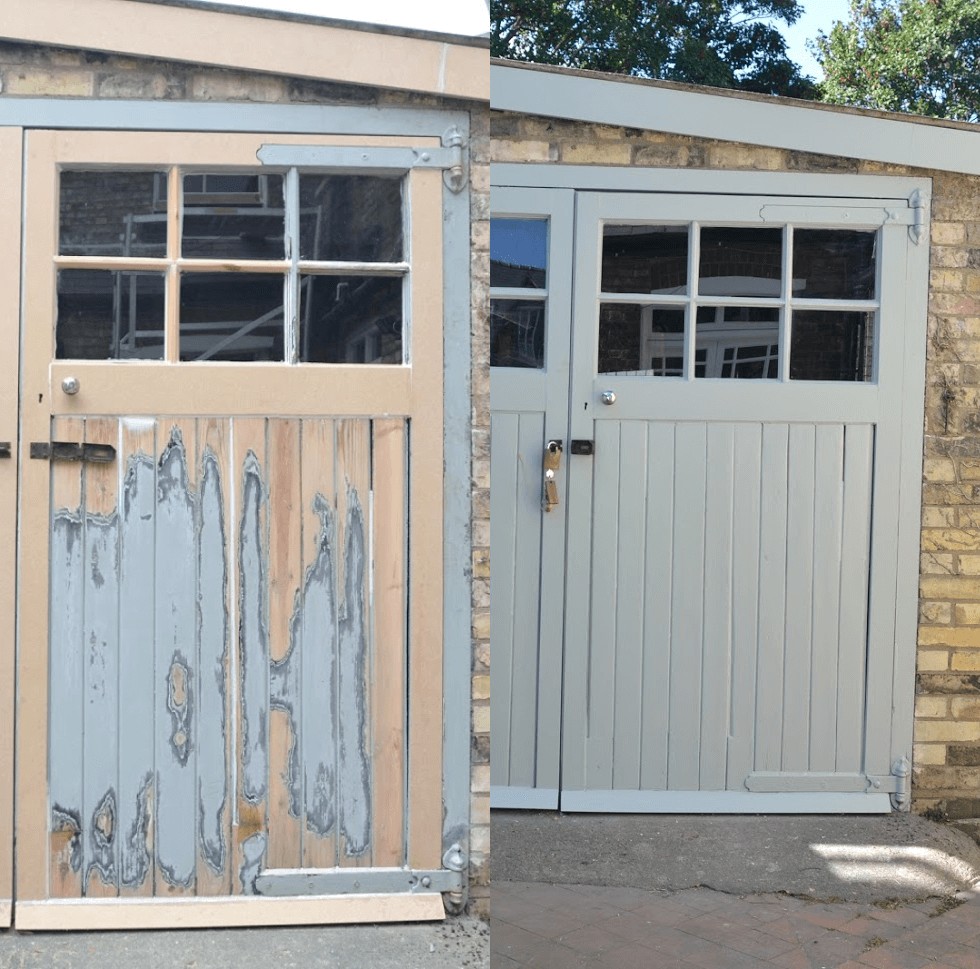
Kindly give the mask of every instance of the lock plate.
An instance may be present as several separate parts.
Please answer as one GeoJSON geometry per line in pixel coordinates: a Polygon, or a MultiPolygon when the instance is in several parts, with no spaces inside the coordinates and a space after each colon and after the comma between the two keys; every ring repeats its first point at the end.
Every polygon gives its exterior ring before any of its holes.
{"type": "Polygon", "coordinates": [[[573,439],[570,443],[570,452],[574,455],[581,455],[590,456],[594,454],[594,441],[586,439],[573,439]]]}

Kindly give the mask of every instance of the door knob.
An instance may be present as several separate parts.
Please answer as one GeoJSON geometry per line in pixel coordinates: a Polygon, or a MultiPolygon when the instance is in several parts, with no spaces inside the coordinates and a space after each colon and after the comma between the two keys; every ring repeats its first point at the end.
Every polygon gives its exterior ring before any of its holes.
{"type": "Polygon", "coordinates": [[[67,395],[73,395],[77,394],[80,388],[80,383],[77,377],[69,376],[62,380],[61,385],[63,392],[67,395]]]}
{"type": "Polygon", "coordinates": [[[615,403],[617,396],[615,392],[611,390],[606,390],[601,393],[601,402],[606,405],[611,405],[615,403]]]}

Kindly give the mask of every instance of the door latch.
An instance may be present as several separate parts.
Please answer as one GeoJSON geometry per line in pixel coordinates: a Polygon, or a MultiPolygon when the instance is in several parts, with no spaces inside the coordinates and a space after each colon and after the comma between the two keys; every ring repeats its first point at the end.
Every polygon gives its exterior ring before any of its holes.
{"type": "Polygon", "coordinates": [[[0,442],[0,459],[9,459],[12,455],[11,448],[12,446],[10,442],[0,442]]]}
{"type": "Polygon", "coordinates": [[[559,504],[559,500],[557,487],[556,474],[559,469],[563,447],[563,441],[554,439],[548,441],[545,449],[543,462],[544,470],[544,483],[543,506],[545,512],[549,512],[559,504]]]}
{"type": "Polygon", "coordinates": [[[30,447],[30,455],[31,459],[70,461],[78,461],[98,463],[110,463],[114,461],[116,456],[116,449],[111,445],[105,444],[62,442],[31,442],[30,447]]]}

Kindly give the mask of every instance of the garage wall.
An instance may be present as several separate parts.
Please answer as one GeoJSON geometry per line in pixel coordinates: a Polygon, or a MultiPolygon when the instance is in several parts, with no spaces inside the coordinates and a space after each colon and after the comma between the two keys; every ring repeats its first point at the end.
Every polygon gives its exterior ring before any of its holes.
{"type": "Polygon", "coordinates": [[[933,178],[931,259],[926,388],[926,409],[913,790],[913,810],[958,818],[980,816],[980,481],[980,178],[891,166],[852,159],[631,129],[491,112],[492,161],[753,171],[912,175],[933,178]]]}
{"type": "MultiPolygon", "coordinates": [[[[488,112],[468,102],[278,76],[253,74],[103,54],[0,42],[0,96],[67,97],[347,105],[373,107],[439,108],[470,112],[472,141],[470,147],[472,237],[476,269],[471,290],[474,421],[471,487],[474,537],[473,628],[473,718],[471,772],[470,909],[488,915],[489,849],[489,564],[489,414],[487,308],[488,263],[488,112]]],[[[460,482],[448,482],[448,487],[460,487],[460,482]]]]}

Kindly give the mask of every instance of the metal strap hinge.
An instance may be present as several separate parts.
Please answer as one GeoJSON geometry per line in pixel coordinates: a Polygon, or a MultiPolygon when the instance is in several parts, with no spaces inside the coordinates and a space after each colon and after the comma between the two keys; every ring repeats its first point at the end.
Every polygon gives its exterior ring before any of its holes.
{"type": "Polygon", "coordinates": [[[259,895],[282,897],[289,896],[411,893],[450,893],[463,891],[463,872],[450,870],[419,870],[395,868],[332,870],[327,871],[295,869],[267,869],[255,878],[255,890],[259,895]]]}
{"type": "Polygon", "coordinates": [[[63,442],[31,442],[30,447],[30,458],[44,460],[78,461],[100,463],[112,463],[116,456],[116,450],[113,446],[105,444],[63,442]]]}

